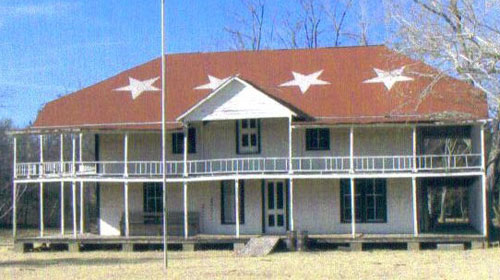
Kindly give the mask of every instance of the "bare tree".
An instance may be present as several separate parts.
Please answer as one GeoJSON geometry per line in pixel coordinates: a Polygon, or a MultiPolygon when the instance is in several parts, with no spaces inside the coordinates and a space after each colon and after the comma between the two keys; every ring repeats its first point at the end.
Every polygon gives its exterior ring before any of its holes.
{"type": "MultiPolygon", "coordinates": [[[[233,41],[235,49],[242,50],[250,49],[251,50],[260,50],[262,47],[264,33],[265,7],[265,0],[240,0],[249,14],[236,14],[236,23],[234,27],[225,27],[224,30],[229,34],[233,41]]],[[[270,29],[272,30],[272,25],[270,29]]]]}
{"type": "Polygon", "coordinates": [[[388,9],[393,35],[391,43],[394,48],[417,59],[423,60],[436,67],[444,73],[468,82],[486,93],[490,106],[490,112],[494,117],[491,127],[492,136],[491,147],[488,157],[487,169],[489,190],[498,184],[499,161],[500,149],[499,124],[500,116],[498,106],[500,91],[500,0],[492,0],[477,1],[471,0],[413,0],[409,3],[401,0],[389,0],[392,9],[388,9]]]}
{"type": "Polygon", "coordinates": [[[324,9],[327,15],[329,21],[333,30],[333,42],[334,46],[339,46],[341,43],[341,39],[343,35],[347,35],[352,37],[357,36],[353,33],[346,33],[344,30],[348,13],[351,12],[352,5],[354,0],[341,0],[339,1],[325,1],[324,5],[324,9]]]}

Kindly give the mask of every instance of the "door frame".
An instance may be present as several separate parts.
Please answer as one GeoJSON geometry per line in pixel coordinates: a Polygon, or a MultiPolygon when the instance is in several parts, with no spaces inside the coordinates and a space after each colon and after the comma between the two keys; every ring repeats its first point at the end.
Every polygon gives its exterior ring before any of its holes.
{"type": "Polygon", "coordinates": [[[290,206],[289,199],[289,179],[262,179],[261,184],[261,197],[262,219],[262,234],[279,235],[279,233],[269,233],[266,220],[268,211],[267,210],[267,188],[268,182],[283,182],[283,188],[285,204],[283,209],[284,213],[284,231],[285,229],[284,235],[289,229],[289,204],[290,206]]]}

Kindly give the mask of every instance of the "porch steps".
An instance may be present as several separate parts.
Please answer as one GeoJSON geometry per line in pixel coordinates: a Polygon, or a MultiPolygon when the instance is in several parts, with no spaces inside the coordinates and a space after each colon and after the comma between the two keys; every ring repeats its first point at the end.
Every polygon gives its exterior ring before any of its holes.
{"type": "Polygon", "coordinates": [[[279,237],[271,236],[261,236],[259,237],[251,238],[249,242],[239,251],[236,253],[240,256],[247,256],[256,257],[265,256],[269,254],[274,250],[278,243],[280,239],[279,237]]]}

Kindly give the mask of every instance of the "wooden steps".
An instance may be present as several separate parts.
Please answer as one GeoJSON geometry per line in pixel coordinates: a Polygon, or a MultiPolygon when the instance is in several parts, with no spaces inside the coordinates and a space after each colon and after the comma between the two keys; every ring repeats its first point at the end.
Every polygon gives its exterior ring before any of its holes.
{"type": "Polygon", "coordinates": [[[262,236],[260,237],[251,238],[249,242],[240,250],[236,253],[240,256],[249,256],[256,257],[265,256],[269,254],[274,250],[278,243],[281,237],[271,236],[262,236]]]}

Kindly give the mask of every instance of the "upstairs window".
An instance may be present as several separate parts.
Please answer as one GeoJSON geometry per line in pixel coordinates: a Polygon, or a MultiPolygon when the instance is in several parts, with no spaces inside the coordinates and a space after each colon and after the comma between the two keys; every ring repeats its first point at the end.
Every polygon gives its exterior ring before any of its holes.
{"type": "Polygon", "coordinates": [[[330,130],[327,128],[314,128],[312,129],[306,129],[306,150],[309,151],[320,151],[329,150],[330,148],[330,130]]]}
{"type": "Polygon", "coordinates": [[[260,153],[260,121],[256,119],[247,119],[245,120],[238,120],[236,123],[237,153],[239,154],[253,154],[260,153]]]}
{"type": "MultiPolygon", "coordinates": [[[[357,179],[355,182],[355,200],[356,210],[355,214],[356,218],[356,223],[383,223],[387,222],[386,187],[386,179],[357,179]]],[[[341,223],[351,223],[351,195],[350,180],[346,179],[341,180],[341,223]]]]}
{"type": "MultiPolygon", "coordinates": [[[[173,133],[172,136],[172,153],[175,154],[182,154],[184,151],[183,146],[184,148],[184,135],[183,131],[178,133],[173,133]]],[[[191,154],[196,153],[196,129],[194,128],[189,128],[188,131],[188,153],[191,154]]]]}

